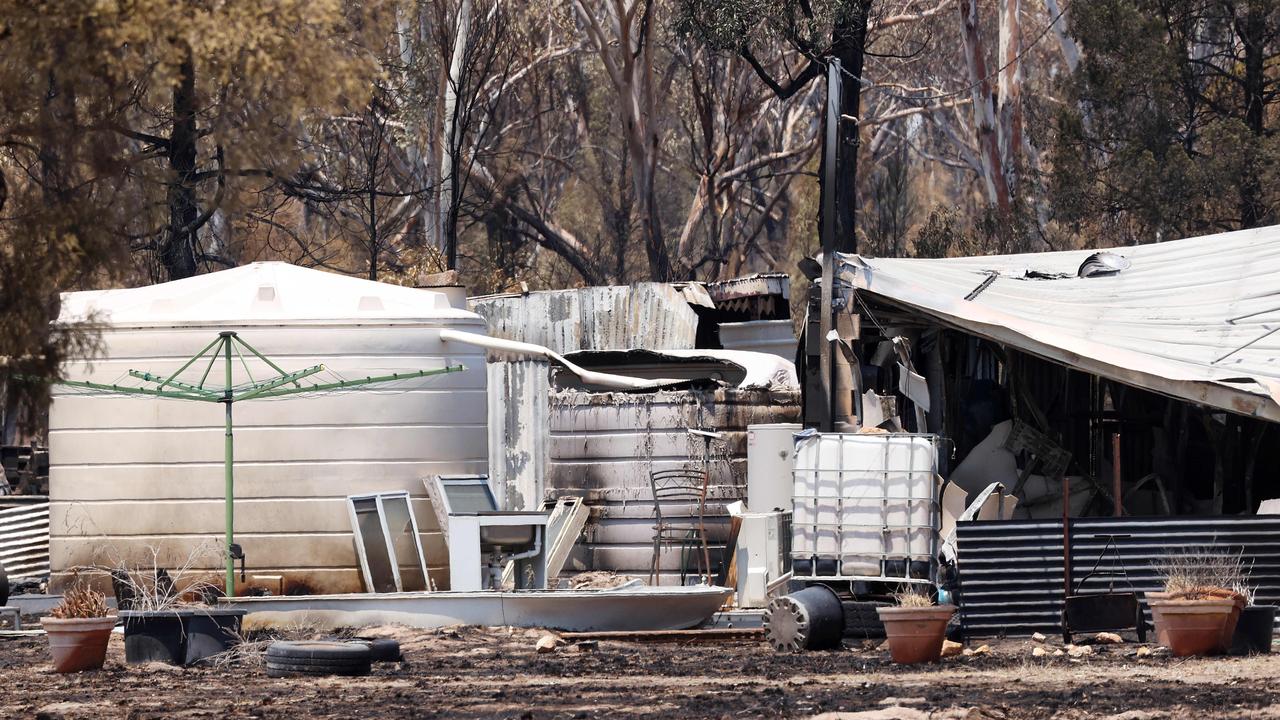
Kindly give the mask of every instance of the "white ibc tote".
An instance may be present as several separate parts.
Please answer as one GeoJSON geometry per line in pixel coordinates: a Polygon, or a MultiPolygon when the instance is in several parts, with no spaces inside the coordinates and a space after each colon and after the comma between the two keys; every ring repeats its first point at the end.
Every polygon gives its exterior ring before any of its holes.
{"type": "Polygon", "coordinates": [[[908,581],[928,581],[937,544],[939,509],[937,498],[937,436],[922,434],[854,434],[826,433],[797,439],[794,478],[792,562],[796,578],[908,581]]]}

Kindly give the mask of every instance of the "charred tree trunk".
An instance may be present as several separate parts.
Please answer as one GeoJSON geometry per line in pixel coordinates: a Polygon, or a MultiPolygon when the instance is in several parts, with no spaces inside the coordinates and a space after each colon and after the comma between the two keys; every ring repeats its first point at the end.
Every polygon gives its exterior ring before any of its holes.
{"type": "MultiPolygon", "coordinates": [[[[1264,74],[1265,52],[1266,19],[1258,3],[1249,3],[1245,16],[1237,21],[1237,29],[1244,51],[1244,75],[1242,87],[1246,126],[1257,139],[1265,135],[1265,122],[1264,118],[1265,100],[1264,96],[1266,79],[1264,74]]],[[[1241,228],[1250,228],[1263,224],[1263,220],[1269,213],[1262,199],[1262,189],[1256,167],[1251,163],[1242,178],[1239,190],[1241,228]]]]}
{"type": "Polygon", "coordinates": [[[841,123],[837,135],[839,143],[836,154],[835,189],[836,243],[838,252],[852,253],[857,251],[856,221],[858,168],[858,157],[860,146],[860,120],[861,80],[864,67],[866,38],[872,0],[858,0],[856,7],[836,25],[832,55],[839,59],[845,73],[840,104],[841,123]]]}
{"type": "Polygon", "coordinates": [[[171,176],[167,196],[169,223],[161,251],[161,262],[170,281],[196,275],[196,251],[195,234],[198,209],[196,198],[197,130],[195,81],[193,59],[189,50],[179,69],[181,76],[172,93],[173,126],[169,142],[168,154],[171,176]]]}

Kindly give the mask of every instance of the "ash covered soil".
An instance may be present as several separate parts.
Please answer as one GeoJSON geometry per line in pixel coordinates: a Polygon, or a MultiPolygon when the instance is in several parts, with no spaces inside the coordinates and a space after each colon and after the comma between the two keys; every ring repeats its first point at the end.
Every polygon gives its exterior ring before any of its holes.
{"type": "Polygon", "coordinates": [[[1135,644],[1094,646],[1092,655],[1076,658],[1050,655],[1033,658],[1033,641],[992,641],[989,653],[949,658],[932,667],[902,668],[890,664],[886,650],[854,644],[841,650],[793,655],[775,653],[761,641],[720,641],[689,644],[601,641],[593,652],[569,644],[540,655],[535,648],[541,630],[452,628],[433,632],[387,627],[361,632],[399,639],[407,662],[376,665],[372,675],[360,678],[268,678],[260,662],[262,643],[252,643],[214,667],[181,669],[157,664],[125,665],[121,637],[114,634],[104,670],[67,676],[51,672],[44,637],[0,638],[0,718],[364,718],[505,717],[515,718],[678,717],[738,718],[827,716],[877,720],[1032,718],[1110,718],[1120,720],[1167,718],[1280,718],[1280,695],[1272,688],[1280,671],[1280,656],[1180,660],[1166,657],[1137,657],[1135,644]]]}

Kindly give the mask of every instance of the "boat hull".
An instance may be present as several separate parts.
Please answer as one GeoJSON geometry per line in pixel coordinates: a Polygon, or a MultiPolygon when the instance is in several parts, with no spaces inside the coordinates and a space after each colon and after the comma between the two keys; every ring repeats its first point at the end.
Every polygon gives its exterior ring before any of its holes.
{"type": "Polygon", "coordinates": [[[678,587],[645,587],[616,590],[580,591],[540,591],[422,592],[223,598],[219,605],[248,611],[243,624],[247,630],[300,625],[329,628],[398,624],[422,629],[458,625],[536,627],[578,632],[614,631],[675,630],[696,627],[711,618],[733,591],[717,586],[678,587]]]}

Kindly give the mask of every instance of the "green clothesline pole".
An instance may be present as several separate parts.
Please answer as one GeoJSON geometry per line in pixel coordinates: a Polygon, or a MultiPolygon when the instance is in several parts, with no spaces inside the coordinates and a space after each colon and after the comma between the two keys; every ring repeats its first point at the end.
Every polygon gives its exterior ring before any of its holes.
{"type": "Polygon", "coordinates": [[[313,392],[330,392],[368,385],[419,378],[466,370],[463,365],[452,365],[437,369],[405,372],[325,383],[306,385],[300,381],[325,370],[324,365],[316,365],[290,374],[239,338],[234,331],[222,331],[217,338],[197,354],[185,362],[177,372],[167,376],[133,370],[128,371],[129,375],[145,382],[156,383],[156,387],[133,387],[82,381],[57,381],[62,385],[86,389],[105,394],[139,395],[225,404],[224,466],[225,547],[225,593],[229,598],[235,595],[234,556],[232,550],[234,543],[234,462],[233,405],[238,401],[282,397],[313,392]],[[237,386],[233,382],[233,350],[237,346],[243,347],[278,373],[277,377],[261,382],[251,382],[237,386]],[[208,353],[209,364],[197,385],[179,381],[177,377],[208,353]],[[220,357],[225,363],[225,381],[221,391],[205,387],[209,372],[220,357]]]}
{"type": "Polygon", "coordinates": [[[233,597],[235,593],[234,558],[232,550],[234,541],[234,471],[233,407],[232,362],[232,339],[236,334],[229,332],[224,332],[219,335],[223,340],[223,348],[225,355],[225,387],[223,403],[225,404],[225,432],[224,465],[225,486],[224,493],[225,519],[225,549],[226,575],[225,592],[228,597],[233,597]]]}

